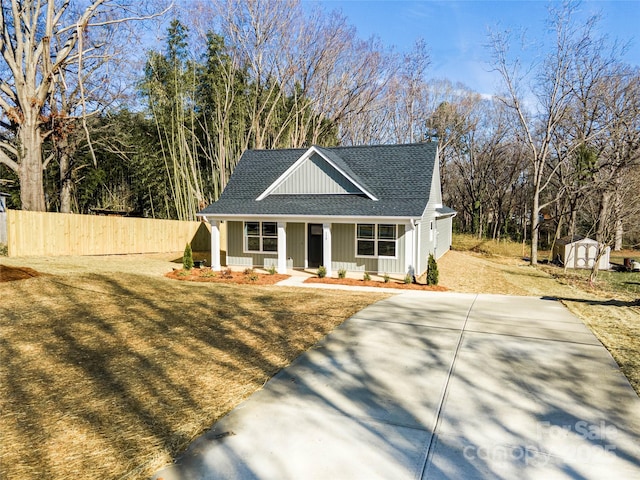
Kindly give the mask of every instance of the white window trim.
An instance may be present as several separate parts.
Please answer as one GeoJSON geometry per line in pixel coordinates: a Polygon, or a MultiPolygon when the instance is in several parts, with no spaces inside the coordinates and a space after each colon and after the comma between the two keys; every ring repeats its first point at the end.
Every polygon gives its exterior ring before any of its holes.
{"type": "Polygon", "coordinates": [[[242,223],[243,227],[243,253],[248,254],[257,254],[272,255],[277,256],[278,252],[277,247],[278,242],[277,229],[277,222],[265,221],[245,221],[242,223]],[[260,238],[260,250],[248,250],[248,240],[250,236],[247,233],[247,223],[259,223],[259,235],[251,235],[251,237],[260,238]],[[267,251],[263,250],[263,238],[276,238],[276,250],[271,251],[267,251]],[[276,226],[276,235],[272,236],[263,236],[263,223],[274,223],[276,226]]]}
{"type": "Polygon", "coordinates": [[[355,258],[372,259],[398,259],[398,241],[399,225],[390,223],[381,223],[384,225],[393,225],[395,228],[395,240],[385,239],[378,239],[378,226],[382,224],[375,223],[362,222],[354,224],[355,232],[355,258]],[[363,238],[359,240],[374,241],[374,250],[375,254],[371,256],[369,255],[358,255],[358,224],[374,224],[374,239],[367,239],[363,238]],[[395,241],[395,256],[390,256],[378,255],[378,241],[388,242],[395,241]]]}

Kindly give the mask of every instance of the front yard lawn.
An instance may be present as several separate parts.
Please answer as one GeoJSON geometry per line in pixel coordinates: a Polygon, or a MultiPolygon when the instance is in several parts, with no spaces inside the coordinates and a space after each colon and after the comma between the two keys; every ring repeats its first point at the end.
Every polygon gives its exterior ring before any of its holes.
{"type": "Polygon", "coordinates": [[[310,294],[306,290],[272,287],[176,282],[157,275],[99,272],[73,268],[70,274],[37,276],[22,280],[0,283],[0,479],[87,479],[146,478],[168,462],[196,436],[265,383],[274,374],[352,314],[386,295],[323,290],[310,294]]]}

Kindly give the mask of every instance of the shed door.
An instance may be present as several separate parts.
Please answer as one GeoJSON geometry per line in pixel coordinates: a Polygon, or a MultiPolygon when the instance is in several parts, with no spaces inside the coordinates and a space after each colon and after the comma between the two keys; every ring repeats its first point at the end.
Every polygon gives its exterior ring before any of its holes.
{"type": "Polygon", "coordinates": [[[323,224],[308,224],[308,264],[309,268],[317,268],[323,264],[323,224]]]}

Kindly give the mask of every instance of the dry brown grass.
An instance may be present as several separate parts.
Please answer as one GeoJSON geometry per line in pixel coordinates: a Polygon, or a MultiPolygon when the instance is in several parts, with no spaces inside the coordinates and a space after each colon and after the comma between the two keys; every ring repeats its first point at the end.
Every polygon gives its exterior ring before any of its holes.
{"type": "MultiPolygon", "coordinates": [[[[160,276],[171,264],[151,265],[163,260],[142,258],[131,271],[149,270],[153,273],[112,273],[108,258],[85,259],[6,259],[11,263],[26,263],[50,274],[0,285],[0,479],[74,479],[145,478],[170,460],[202,431],[261,386],[266,380],[349,316],[385,295],[248,286],[176,282],[160,276]]],[[[136,265],[132,259],[116,258],[115,265],[136,265]]]]}

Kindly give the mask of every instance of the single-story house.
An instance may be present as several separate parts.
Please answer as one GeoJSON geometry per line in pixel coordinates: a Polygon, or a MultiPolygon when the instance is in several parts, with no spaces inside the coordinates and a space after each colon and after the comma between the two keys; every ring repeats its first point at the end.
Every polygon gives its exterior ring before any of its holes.
{"type": "Polygon", "coordinates": [[[568,268],[576,269],[593,267],[600,253],[598,268],[602,270],[608,270],[610,267],[610,246],[601,245],[595,240],[577,235],[559,238],[555,243],[553,250],[553,259],[568,268]],[[603,249],[601,253],[599,247],[603,249]]]}
{"type": "Polygon", "coordinates": [[[227,242],[226,262],[228,266],[275,267],[280,274],[292,268],[308,269],[324,266],[328,274],[340,270],[395,274],[418,274],[426,270],[429,253],[438,258],[450,249],[454,211],[442,205],[437,142],[416,144],[343,147],[272,150],[248,150],[242,156],[220,198],[200,212],[211,224],[212,269],[220,269],[220,222],[226,222],[227,242]]]}

